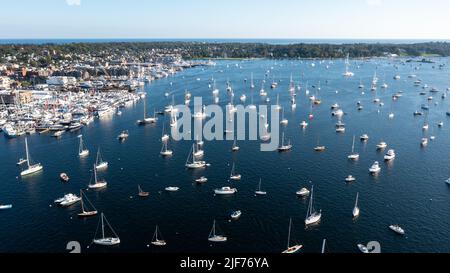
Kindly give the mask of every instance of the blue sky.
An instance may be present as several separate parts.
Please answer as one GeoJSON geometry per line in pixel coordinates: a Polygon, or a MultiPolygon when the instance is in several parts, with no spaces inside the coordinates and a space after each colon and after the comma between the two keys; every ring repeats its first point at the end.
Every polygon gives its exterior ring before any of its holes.
{"type": "Polygon", "coordinates": [[[258,0],[29,0],[11,1],[1,2],[2,8],[0,15],[0,38],[288,38],[387,39],[450,39],[450,0],[258,0]]]}

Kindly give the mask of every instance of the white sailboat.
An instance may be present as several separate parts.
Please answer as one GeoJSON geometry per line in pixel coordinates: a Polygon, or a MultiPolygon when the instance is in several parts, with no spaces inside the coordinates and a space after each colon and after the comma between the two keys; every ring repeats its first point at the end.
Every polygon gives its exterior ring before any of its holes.
{"type": "Polygon", "coordinates": [[[312,186],[310,200],[307,213],[305,220],[305,225],[308,226],[319,223],[321,219],[321,209],[320,211],[316,211],[314,207],[314,195],[313,197],[314,191],[314,186],[312,186]]]}
{"type": "Polygon", "coordinates": [[[35,164],[31,164],[27,140],[27,138],[25,138],[26,157],[26,163],[27,169],[26,169],[21,172],[21,176],[25,176],[33,174],[43,170],[43,166],[39,163],[35,164]]]}
{"type": "Polygon", "coordinates": [[[349,78],[349,77],[353,77],[354,75],[354,73],[349,71],[349,64],[350,66],[349,59],[349,53],[347,53],[347,55],[345,63],[345,74],[344,72],[343,76],[349,78]]]}
{"type": "Polygon", "coordinates": [[[173,151],[168,149],[168,139],[164,141],[163,140],[162,148],[160,152],[161,155],[165,157],[171,156],[173,155],[173,151]]]}
{"type": "Polygon", "coordinates": [[[81,189],[80,192],[81,204],[82,212],[77,215],[80,217],[90,217],[94,216],[98,214],[98,212],[89,200],[88,200],[86,196],[85,198],[92,207],[95,210],[91,211],[86,211],[85,208],[85,204],[83,198],[83,192],[81,189]]]}
{"type": "Polygon", "coordinates": [[[159,239],[158,237],[159,233],[160,235],[159,228],[160,227],[156,226],[156,229],[154,234],[152,240],[151,244],[157,246],[166,246],[166,241],[162,239],[162,234],[159,239]]]}
{"type": "Polygon", "coordinates": [[[355,146],[355,142],[356,136],[353,136],[352,152],[351,153],[348,157],[348,159],[353,160],[358,160],[359,158],[359,154],[354,152],[355,146]]]}
{"type": "Polygon", "coordinates": [[[120,239],[116,233],[111,226],[106,218],[102,212],[101,215],[102,235],[102,237],[98,239],[94,239],[93,242],[95,244],[105,246],[112,246],[120,244],[120,239]],[[105,221],[115,237],[105,237],[104,223],[105,221]]]}
{"type": "Polygon", "coordinates": [[[80,138],[79,147],[79,156],[81,157],[85,157],[89,155],[89,150],[84,146],[83,137],[81,134],[79,137],[80,138]]]}
{"type": "Polygon", "coordinates": [[[237,140],[235,137],[234,142],[232,147],[232,151],[235,152],[239,151],[240,149],[240,148],[237,144],[237,140]]]}
{"type": "Polygon", "coordinates": [[[282,138],[282,142],[278,149],[279,152],[283,152],[288,151],[292,149],[292,144],[291,146],[290,139],[287,145],[285,145],[285,134],[283,131],[282,138]]]}
{"type": "Polygon", "coordinates": [[[259,182],[258,189],[255,191],[255,195],[259,196],[257,195],[262,196],[267,195],[267,192],[262,190],[261,187],[262,181],[261,177],[259,182]]]}
{"type": "Polygon", "coordinates": [[[357,193],[357,195],[355,205],[353,211],[353,218],[355,218],[359,217],[360,213],[360,210],[358,206],[359,198],[359,193],[357,193]]]}
{"type": "Polygon", "coordinates": [[[93,169],[94,171],[94,182],[93,184],[89,184],[88,187],[90,189],[101,189],[107,187],[107,182],[104,180],[98,180],[97,175],[97,170],[95,166],[95,164],[93,169]]]}
{"type": "Polygon", "coordinates": [[[241,175],[236,173],[235,170],[235,163],[233,163],[233,164],[230,176],[230,180],[232,180],[236,181],[241,180],[242,176],[241,175]]]}
{"type": "Polygon", "coordinates": [[[158,119],[156,116],[155,110],[154,112],[154,116],[150,118],[148,117],[147,116],[147,100],[145,97],[144,102],[144,111],[143,118],[142,120],[138,120],[137,123],[140,125],[145,125],[149,124],[156,123],[158,119]]]}
{"type": "Polygon", "coordinates": [[[208,241],[213,242],[225,242],[227,241],[227,237],[225,236],[216,234],[216,220],[214,220],[213,226],[211,231],[208,237],[208,241]]]}
{"type": "Polygon", "coordinates": [[[292,218],[290,218],[289,230],[288,234],[287,249],[281,253],[284,254],[291,254],[299,252],[302,248],[303,247],[302,245],[298,245],[290,246],[291,233],[292,223],[292,218]]]}
{"type": "Polygon", "coordinates": [[[185,166],[189,169],[194,169],[205,168],[207,165],[205,161],[197,161],[195,155],[195,148],[193,143],[191,151],[188,156],[185,166]],[[192,155],[192,161],[190,161],[191,157],[192,155]]]}
{"type": "Polygon", "coordinates": [[[101,155],[100,148],[99,148],[97,153],[97,157],[95,165],[95,168],[98,170],[103,170],[107,168],[108,168],[108,162],[104,161],[101,155]]]}

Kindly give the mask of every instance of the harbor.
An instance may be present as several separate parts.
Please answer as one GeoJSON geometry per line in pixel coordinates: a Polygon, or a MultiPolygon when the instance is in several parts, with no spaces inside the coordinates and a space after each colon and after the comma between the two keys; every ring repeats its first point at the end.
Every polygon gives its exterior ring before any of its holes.
{"type": "Polygon", "coordinates": [[[214,64],[192,67],[145,83],[134,90],[115,90],[56,91],[51,97],[17,105],[2,105],[4,125],[22,133],[12,138],[5,127],[0,143],[3,155],[0,159],[1,169],[0,201],[13,207],[1,213],[0,252],[64,252],[68,241],[79,241],[84,252],[213,253],[279,253],[286,251],[311,253],[330,252],[352,253],[367,252],[365,245],[372,241],[380,242],[383,252],[405,253],[418,252],[450,252],[447,231],[450,227],[448,207],[450,160],[447,156],[450,145],[448,87],[450,58],[433,58],[431,63],[392,56],[386,58],[317,60],[219,60],[214,64]],[[280,145],[277,151],[261,152],[260,141],[239,140],[225,141],[173,141],[169,132],[174,121],[170,106],[188,104],[195,97],[201,97],[206,105],[216,104],[225,110],[234,105],[271,105],[282,111],[280,122],[280,145]],[[26,164],[16,165],[21,160],[42,164],[43,169],[30,176],[19,175],[26,164]],[[60,181],[62,172],[69,177],[68,182],[60,181]],[[79,218],[79,213],[91,213],[92,217],[79,218]],[[59,199],[69,206],[58,206],[55,200],[59,199]],[[158,117],[142,125],[137,122],[158,117]],[[65,131],[59,137],[51,137],[59,131],[65,131]]]}

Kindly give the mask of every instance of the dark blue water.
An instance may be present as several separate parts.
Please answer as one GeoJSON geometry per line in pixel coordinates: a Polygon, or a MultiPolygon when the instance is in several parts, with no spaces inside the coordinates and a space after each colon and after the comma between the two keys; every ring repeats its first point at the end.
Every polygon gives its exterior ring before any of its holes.
{"type": "MultiPolygon", "coordinates": [[[[438,105],[430,104],[430,132],[437,137],[427,148],[420,148],[424,117],[414,118],[412,114],[426,99],[407,77],[417,64],[403,64],[377,59],[353,64],[352,70],[356,75],[351,79],[343,79],[344,63],[338,60],[326,70],[326,62],[312,67],[310,61],[269,61],[219,62],[216,67],[189,69],[170,78],[157,81],[146,87],[149,108],[160,110],[172,100],[164,97],[164,92],[174,92],[176,103],[182,103],[185,88],[195,96],[202,96],[206,104],[212,101],[208,81],[213,75],[221,92],[221,105],[227,104],[225,82],[230,78],[238,98],[244,91],[250,99],[249,83],[243,83],[253,71],[255,79],[255,103],[259,102],[259,88],[265,72],[272,67],[276,79],[281,80],[279,88],[268,93],[274,103],[278,93],[289,120],[285,135],[292,139],[293,150],[287,153],[260,152],[259,142],[239,141],[240,151],[235,154],[229,152],[233,142],[219,141],[205,143],[205,160],[213,166],[203,171],[187,171],[184,166],[192,141],[170,142],[174,157],[166,159],[159,156],[163,119],[156,126],[138,127],[134,122],[142,116],[143,102],[123,110],[123,115],[104,121],[97,121],[81,131],[92,156],[84,160],[77,158],[78,134],[67,133],[59,141],[45,134],[28,137],[32,159],[43,164],[44,173],[25,179],[17,178],[20,171],[14,163],[24,154],[24,139],[0,139],[0,202],[14,204],[14,209],[0,213],[0,252],[64,252],[67,241],[79,241],[87,252],[281,252],[286,246],[289,218],[293,217],[292,241],[304,245],[304,252],[320,252],[322,239],[327,238],[329,252],[357,252],[356,244],[380,241],[383,252],[450,252],[450,188],[443,182],[448,178],[450,169],[450,119],[444,115],[450,103],[435,95],[438,105]],[[67,209],[51,206],[54,199],[70,192],[77,193],[89,183],[91,167],[95,160],[95,151],[100,145],[110,168],[100,175],[109,182],[107,190],[86,193],[99,211],[103,211],[122,240],[121,246],[112,248],[87,247],[93,239],[99,218],[78,220],[79,204],[67,209]],[[308,117],[311,105],[303,90],[298,93],[297,109],[293,112],[289,106],[288,84],[291,72],[296,83],[315,85],[320,81],[322,105],[314,108],[315,118],[305,132],[300,129],[299,123],[308,117]],[[318,227],[306,230],[303,223],[309,201],[296,198],[295,192],[301,187],[311,187],[310,180],[315,185],[316,207],[323,210],[322,222],[318,227]],[[358,88],[360,77],[368,87],[377,66],[381,84],[385,75],[389,88],[377,93],[386,104],[382,108],[372,103],[375,94],[367,90],[363,96],[358,88]],[[378,177],[369,176],[368,169],[375,160],[382,162],[383,153],[376,151],[375,145],[383,139],[397,152],[397,158],[390,164],[381,163],[382,171],[378,177]],[[240,192],[232,197],[214,197],[213,189],[227,185],[233,159],[243,180],[234,184],[240,192]],[[347,114],[343,120],[347,125],[346,134],[336,134],[334,129],[335,119],[330,116],[330,105],[338,102],[347,114]],[[225,244],[212,245],[206,240],[214,219],[230,240],[225,244]],[[356,148],[362,159],[354,163],[348,161],[353,135],[359,136],[365,132],[371,137],[367,145],[357,142],[356,148]],[[169,245],[164,248],[147,248],[157,223],[169,245]],[[357,191],[360,195],[361,217],[354,223],[351,215],[357,191]],[[399,223],[408,234],[401,238],[389,230],[387,226],[399,223]],[[253,195],[261,176],[267,196],[259,199],[253,195]],[[130,130],[130,139],[120,144],[115,137],[124,129],[130,130]],[[228,222],[230,211],[241,209],[243,214],[239,221],[228,222]],[[201,186],[193,185],[192,180],[201,175],[207,176],[210,182],[201,186]],[[138,184],[152,195],[147,199],[136,198],[138,184]],[[320,154],[313,152],[319,135],[321,144],[327,146],[327,151],[320,154]],[[64,171],[71,176],[70,184],[62,184],[57,176],[64,171]],[[348,186],[343,179],[349,174],[356,176],[358,181],[348,186]],[[166,186],[178,186],[182,190],[171,194],[164,192],[166,186]],[[391,99],[393,93],[403,90],[405,95],[394,103],[391,99]],[[365,109],[359,113],[355,105],[360,99],[365,109]],[[393,120],[387,119],[391,109],[396,114],[393,120]],[[440,120],[446,123],[441,130],[436,125],[440,120]],[[401,81],[392,80],[395,74],[402,75],[401,81]]],[[[449,59],[437,59],[438,63],[448,64],[443,70],[434,69],[432,64],[422,64],[415,74],[429,85],[444,90],[449,86],[449,59]]]]}
{"type": "Polygon", "coordinates": [[[134,38],[136,39],[118,38],[90,39],[87,38],[83,39],[52,39],[0,39],[0,44],[57,44],[80,43],[97,43],[120,42],[194,42],[217,43],[263,43],[277,45],[282,45],[303,43],[310,44],[343,44],[366,43],[372,44],[373,43],[407,44],[430,42],[433,41],[447,42],[450,40],[435,40],[413,39],[262,39],[224,39],[202,38],[191,38],[187,39],[171,38],[134,38]]]}

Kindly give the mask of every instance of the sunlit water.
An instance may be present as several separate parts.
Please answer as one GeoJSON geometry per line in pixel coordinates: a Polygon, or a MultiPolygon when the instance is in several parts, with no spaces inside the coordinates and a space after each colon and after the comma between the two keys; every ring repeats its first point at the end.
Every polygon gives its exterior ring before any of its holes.
{"type": "MultiPolygon", "coordinates": [[[[379,240],[383,252],[450,252],[450,190],[444,181],[450,176],[450,120],[445,113],[450,107],[450,102],[439,97],[450,84],[448,66],[439,71],[436,64],[403,63],[386,60],[352,61],[353,79],[343,78],[344,64],[341,59],[333,63],[313,61],[221,61],[214,67],[189,69],[172,77],[154,82],[146,87],[149,113],[162,109],[172,101],[164,93],[174,94],[176,103],[183,103],[186,88],[195,96],[202,96],[205,103],[212,103],[211,90],[207,87],[213,76],[217,81],[222,107],[228,103],[225,82],[229,79],[235,91],[235,105],[243,92],[247,93],[247,104],[251,102],[250,74],[254,73],[256,87],[253,92],[255,104],[265,103],[259,97],[261,82],[267,70],[272,70],[265,87],[273,104],[278,93],[289,124],[285,130],[286,136],[292,140],[293,150],[287,153],[260,152],[260,141],[239,141],[240,152],[231,153],[232,141],[205,142],[205,160],[212,166],[203,171],[188,171],[184,166],[192,141],[170,142],[174,157],[165,159],[160,156],[163,116],[155,126],[138,127],[135,122],[143,116],[143,102],[122,110],[123,114],[108,121],[97,121],[81,131],[92,155],[82,161],[78,157],[78,133],[67,133],[58,141],[48,135],[35,135],[28,138],[32,159],[44,165],[43,173],[25,179],[17,178],[21,170],[14,164],[24,155],[24,138],[10,139],[0,138],[0,202],[14,205],[12,210],[0,212],[0,252],[65,252],[67,241],[80,241],[85,252],[279,252],[286,248],[289,218],[293,217],[292,243],[304,244],[304,252],[320,252],[322,240],[327,239],[327,252],[358,252],[356,244],[379,240]],[[65,209],[53,206],[53,200],[69,192],[76,193],[88,186],[96,151],[100,145],[110,169],[99,174],[109,182],[108,188],[100,192],[88,191],[87,195],[99,211],[103,212],[121,239],[120,247],[107,248],[90,245],[100,218],[79,219],[80,205],[65,209]],[[415,73],[423,82],[442,90],[430,104],[430,131],[424,135],[435,135],[437,139],[424,148],[420,147],[424,117],[413,116],[429,95],[421,96],[408,75],[415,73]],[[305,230],[304,223],[308,201],[296,198],[296,190],[315,185],[315,206],[323,212],[321,225],[305,230]],[[214,196],[213,189],[231,184],[228,180],[233,159],[237,170],[244,178],[232,184],[240,191],[233,197],[214,196]],[[345,134],[336,134],[334,126],[337,120],[331,116],[330,105],[338,102],[346,113],[342,120],[347,124],[345,134]],[[386,105],[380,107],[372,102],[376,94],[368,89],[377,66],[380,86],[384,79],[389,86],[387,90],[378,89],[377,94],[386,105]],[[207,240],[214,218],[221,232],[228,236],[228,243],[213,245],[207,240]],[[384,152],[376,152],[376,146],[382,139],[397,152],[397,158],[390,165],[383,162],[384,152]],[[310,105],[305,86],[315,95],[319,80],[322,89],[317,93],[324,103],[313,109],[314,120],[309,121],[310,105]],[[303,87],[297,94],[297,109],[291,110],[288,88],[291,72],[296,84],[303,87]],[[168,245],[164,248],[148,247],[157,223],[168,245]],[[348,162],[353,135],[357,137],[356,150],[362,156],[358,162],[348,162]],[[351,217],[357,191],[360,195],[361,216],[355,221],[351,217]],[[369,176],[368,169],[375,160],[380,161],[382,170],[378,177],[369,176]],[[406,237],[398,236],[387,228],[392,224],[400,224],[406,231],[406,237]],[[269,193],[266,197],[255,197],[254,192],[261,177],[263,189],[269,193]],[[137,198],[137,184],[152,194],[146,199],[137,198]],[[239,221],[229,222],[231,212],[238,209],[244,213],[239,221]],[[123,130],[129,130],[130,138],[119,144],[116,136],[123,130]],[[193,184],[193,180],[203,175],[209,177],[209,183],[200,186],[193,184]],[[59,182],[59,174],[64,171],[72,178],[67,185],[59,182]],[[328,151],[321,153],[313,152],[319,138],[328,151]],[[347,185],[344,180],[349,173],[357,177],[357,182],[347,185]],[[281,82],[276,90],[269,90],[272,77],[281,82]],[[179,186],[180,192],[168,193],[163,190],[168,186],[179,186]],[[364,132],[370,136],[369,143],[363,144],[358,139],[364,132]],[[400,90],[405,92],[397,102],[392,101],[391,96],[400,90]],[[309,126],[304,132],[299,125],[302,120],[308,120],[309,126]],[[364,95],[358,88],[360,78],[366,87],[364,95]],[[365,110],[357,112],[356,101],[361,101],[365,110]],[[441,130],[436,126],[441,120],[446,124],[441,130]],[[394,119],[387,118],[391,110],[396,114],[394,119]],[[401,75],[401,80],[394,81],[393,75],[401,75]],[[415,65],[421,69],[413,72],[415,65]]],[[[449,64],[449,59],[439,59],[438,63],[449,64]]]]}

